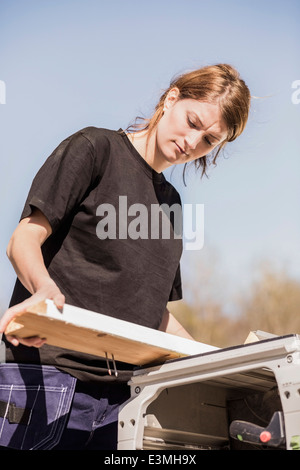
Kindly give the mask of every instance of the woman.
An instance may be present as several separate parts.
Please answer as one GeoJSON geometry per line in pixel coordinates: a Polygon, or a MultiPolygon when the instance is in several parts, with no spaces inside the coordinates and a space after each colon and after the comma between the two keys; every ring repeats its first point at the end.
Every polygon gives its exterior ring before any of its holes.
{"type": "MultiPolygon", "coordinates": [[[[150,210],[153,205],[180,204],[180,197],[174,188],[165,179],[162,172],[172,165],[193,162],[205,172],[209,159],[215,162],[221,148],[238,137],[245,128],[250,104],[249,90],[234,68],[220,63],[185,74],[174,80],[161,98],[151,119],[127,132],[88,127],[76,133],[61,143],[47,160],[34,179],[19,223],[9,242],[7,253],[18,276],[10,305],[0,321],[0,331],[4,332],[10,320],[29,306],[47,298],[52,299],[59,309],[66,303],[167,332],[191,338],[166,307],[167,303],[181,298],[180,262],[182,243],[178,237],[151,237],[151,233],[129,238],[120,198],[126,201],[126,208],[139,204],[150,210]],[[107,204],[115,208],[116,219],[113,231],[104,231],[105,211],[107,204]]],[[[20,415],[31,416],[31,422],[7,424],[5,420],[0,445],[17,448],[46,449],[115,449],[117,444],[117,409],[129,396],[127,383],[132,369],[129,364],[117,363],[118,376],[108,375],[106,364],[100,358],[50,346],[38,337],[22,340],[6,336],[7,364],[1,366],[3,375],[0,383],[17,384],[26,391],[23,398],[14,390],[14,400],[19,402],[20,415]],[[59,382],[67,392],[63,408],[59,403],[61,393],[59,382]],[[40,437],[35,441],[35,433],[29,430],[37,426],[40,437]],[[58,390],[56,398],[49,398],[54,388],[58,390]],[[41,383],[46,393],[40,393],[41,383]],[[62,410],[57,420],[57,409],[62,410]],[[51,412],[55,418],[49,419],[51,412]]],[[[0,397],[8,411],[12,400],[12,387],[7,387],[0,397]]]]}

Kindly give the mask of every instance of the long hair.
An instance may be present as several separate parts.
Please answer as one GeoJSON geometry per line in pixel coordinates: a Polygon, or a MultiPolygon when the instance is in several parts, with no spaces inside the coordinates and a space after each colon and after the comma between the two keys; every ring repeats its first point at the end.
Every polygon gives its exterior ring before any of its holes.
{"type": "MultiPolygon", "coordinates": [[[[186,73],[174,78],[171,82],[169,88],[162,94],[151,118],[147,119],[138,117],[133,125],[127,127],[130,132],[147,131],[147,140],[156,128],[163,114],[164,102],[168,93],[171,89],[177,87],[180,93],[178,99],[193,99],[203,101],[210,103],[217,103],[220,105],[221,113],[228,130],[227,138],[210,154],[197,159],[193,162],[196,168],[202,168],[201,177],[206,174],[207,166],[211,163],[215,164],[217,158],[221,150],[227,143],[235,140],[243,131],[246,125],[249,113],[251,97],[249,89],[235,68],[227,64],[218,64],[216,65],[206,66],[196,70],[186,73]]],[[[184,174],[185,172],[187,163],[184,166],[184,174]]]]}

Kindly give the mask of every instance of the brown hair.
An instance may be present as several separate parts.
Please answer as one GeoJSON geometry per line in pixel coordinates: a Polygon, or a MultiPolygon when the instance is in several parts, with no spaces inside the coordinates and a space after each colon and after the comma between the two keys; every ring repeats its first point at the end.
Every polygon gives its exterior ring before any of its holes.
{"type": "Polygon", "coordinates": [[[218,65],[206,66],[201,68],[181,75],[172,80],[169,87],[161,96],[154,113],[150,119],[140,118],[136,120],[142,120],[142,125],[137,123],[130,127],[133,131],[148,130],[148,138],[155,129],[163,114],[164,101],[169,91],[173,88],[178,88],[180,93],[178,99],[194,99],[214,103],[218,102],[221,108],[222,116],[226,124],[228,131],[228,135],[225,141],[218,147],[217,152],[212,155],[202,157],[194,161],[196,168],[202,167],[201,177],[206,173],[206,169],[210,159],[214,165],[221,150],[227,142],[232,142],[242,133],[246,125],[249,112],[251,96],[247,86],[240,76],[236,69],[227,64],[216,64],[218,65]]]}

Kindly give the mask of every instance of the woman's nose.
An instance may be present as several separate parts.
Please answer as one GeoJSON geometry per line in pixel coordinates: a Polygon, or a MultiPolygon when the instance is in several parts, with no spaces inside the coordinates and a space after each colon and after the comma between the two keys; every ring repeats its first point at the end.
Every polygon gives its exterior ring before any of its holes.
{"type": "Polygon", "coordinates": [[[191,132],[186,136],[185,141],[187,149],[187,150],[192,149],[190,150],[195,150],[197,146],[201,139],[201,136],[199,131],[194,131],[192,132],[191,132]]]}

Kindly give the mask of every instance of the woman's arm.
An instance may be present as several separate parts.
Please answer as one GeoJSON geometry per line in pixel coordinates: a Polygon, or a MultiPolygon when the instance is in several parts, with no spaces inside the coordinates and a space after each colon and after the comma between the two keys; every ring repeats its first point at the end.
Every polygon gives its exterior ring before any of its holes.
{"type": "Polygon", "coordinates": [[[184,328],[169,311],[166,307],[166,309],[164,313],[161,324],[159,328],[160,331],[163,331],[167,333],[179,336],[189,339],[194,340],[194,339],[184,328]]]}
{"type": "MultiPolygon", "coordinates": [[[[32,294],[28,299],[10,308],[5,312],[0,321],[0,333],[4,333],[9,322],[19,314],[24,312],[30,305],[34,305],[47,298],[52,299],[58,308],[62,308],[65,302],[65,298],[55,283],[50,277],[44,263],[41,248],[46,239],[51,235],[51,227],[46,217],[39,210],[35,209],[31,215],[20,222],[13,234],[9,242],[7,249],[7,254],[14,268],[19,279],[27,290],[32,294]]],[[[17,345],[21,342],[28,346],[40,346],[45,342],[36,337],[20,341],[15,338],[7,336],[7,338],[12,344],[17,345]]]]}
{"type": "Polygon", "coordinates": [[[33,295],[38,290],[45,280],[49,280],[49,275],[44,264],[41,251],[41,247],[51,233],[51,228],[47,219],[39,210],[35,209],[31,216],[26,218],[21,221],[15,230],[9,242],[7,249],[7,255],[13,266],[19,279],[27,290],[33,295]]]}

